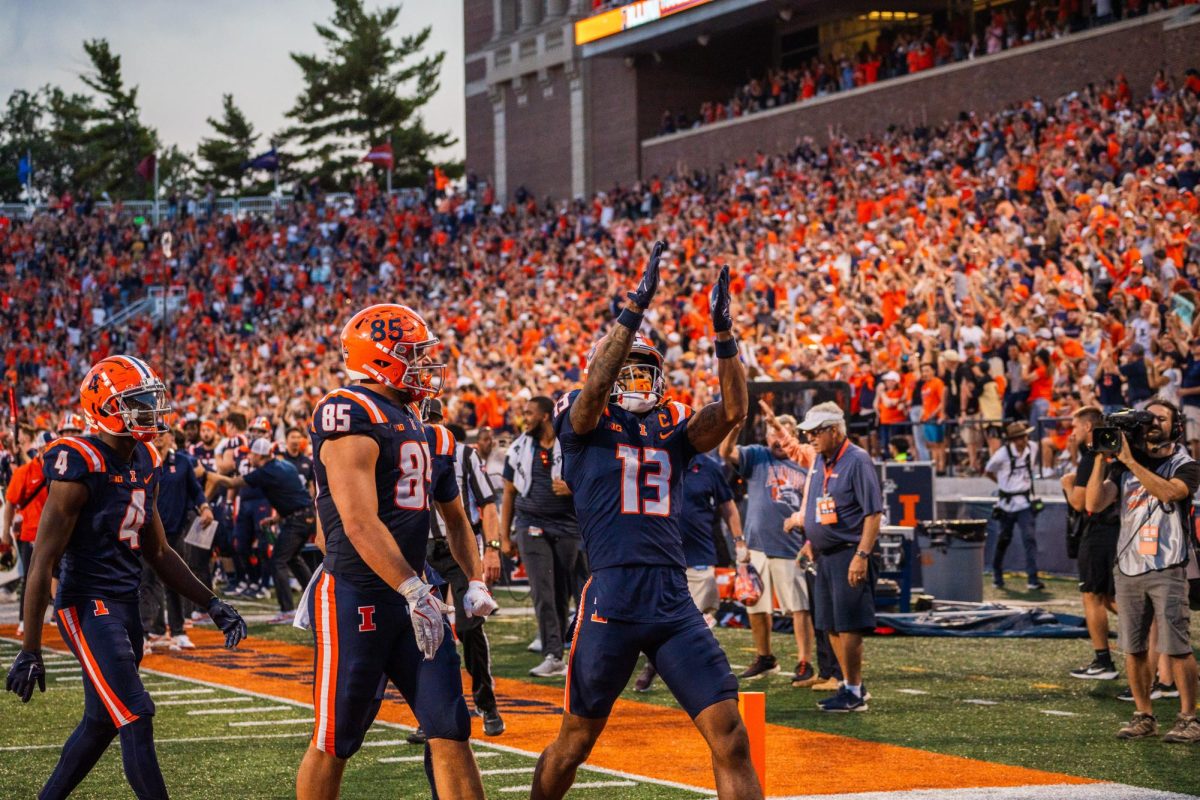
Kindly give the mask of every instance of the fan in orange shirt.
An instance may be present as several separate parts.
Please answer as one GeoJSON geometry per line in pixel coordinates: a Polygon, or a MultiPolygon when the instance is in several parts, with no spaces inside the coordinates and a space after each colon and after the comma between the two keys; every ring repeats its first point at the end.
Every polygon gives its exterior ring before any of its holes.
{"type": "Polygon", "coordinates": [[[923,436],[934,459],[935,468],[940,475],[946,470],[947,444],[944,426],[941,423],[946,385],[936,374],[932,363],[926,362],[921,365],[920,374],[922,383],[920,392],[921,412],[920,420],[923,424],[923,436]]]}

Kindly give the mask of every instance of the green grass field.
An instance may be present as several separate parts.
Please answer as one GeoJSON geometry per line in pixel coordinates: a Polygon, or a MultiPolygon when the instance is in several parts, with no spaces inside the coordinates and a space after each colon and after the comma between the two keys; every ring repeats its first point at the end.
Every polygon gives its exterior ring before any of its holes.
{"type": "MultiPolygon", "coordinates": [[[[1087,660],[1091,652],[1085,640],[1015,640],[875,638],[868,641],[866,676],[873,698],[868,714],[826,715],[815,710],[816,692],[792,688],[785,673],[748,682],[744,688],[767,691],[768,722],[957,755],[1200,796],[1200,750],[1156,741],[1119,742],[1113,735],[1133,707],[1114,698],[1124,682],[1075,681],[1066,672],[1087,660]]],[[[155,723],[160,760],[173,798],[294,798],[294,774],[311,730],[310,710],[167,677],[148,675],[145,679],[159,708],[155,723]],[[270,720],[304,720],[251,726],[229,724],[270,720]]],[[[53,659],[49,691],[24,708],[7,695],[0,725],[0,798],[32,797],[56,762],[59,746],[77,722],[82,707],[78,665],[68,656],[53,659]]],[[[347,770],[344,798],[422,797],[427,791],[418,747],[402,744],[404,730],[377,724],[347,770]]],[[[539,660],[524,647],[536,634],[532,617],[497,617],[488,623],[496,675],[532,681],[525,672],[539,660]]],[[[528,785],[533,759],[488,746],[505,744],[503,738],[475,743],[489,797],[523,797],[519,787],[528,785]]],[[[75,795],[82,798],[127,797],[118,751],[115,745],[75,795]]],[[[598,786],[575,793],[587,798],[686,798],[698,794],[637,781],[634,785],[598,786]]],[[[1008,599],[1047,601],[1062,609],[1076,599],[1073,582],[1060,579],[1039,595],[1007,594],[1008,599]]],[[[718,630],[718,635],[734,665],[745,665],[752,657],[748,631],[718,630]]],[[[308,634],[291,628],[254,625],[252,635],[306,643],[308,634]]],[[[648,694],[624,693],[627,700],[673,705],[674,701],[660,682],[648,694]]],[[[1177,699],[1155,702],[1161,726],[1169,727],[1179,706],[1177,699]]],[[[791,636],[776,634],[776,650],[787,669],[794,652],[791,636]]],[[[579,783],[606,783],[623,779],[593,770],[580,773],[579,783]]],[[[9,663],[16,645],[0,641],[0,663],[9,663]]],[[[527,599],[499,591],[500,602],[511,607],[527,599]]],[[[1193,634],[1200,637],[1200,624],[1193,620],[1193,634]]],[[[539,681],[561,686],[562,678],[539,681]]]]}

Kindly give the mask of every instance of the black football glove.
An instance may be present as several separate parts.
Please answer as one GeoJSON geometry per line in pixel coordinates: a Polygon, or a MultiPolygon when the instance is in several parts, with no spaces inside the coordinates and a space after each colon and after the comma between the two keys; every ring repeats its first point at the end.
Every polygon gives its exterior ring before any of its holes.
{"type": "Polygon", "coordinates": [[[718,333],[731,331],[732,327],[732,319],[730,307],[730,274],[728,265],[722,267],[718,278],[710,294],[710,312],[714,330],[718,333]]]}
{"type": "Polygon", "coordinates": [[[665,241],[659,240],[654,245],[647,265],[636,290],[628,293],[628,298],[641,308],[646,309],[650,307],[659,284],[660,266],[662,255],[666,249],[667,245],[665,241]]]}
{"type": "Polygon", "coordinates": [[[11,570],[15,565],[15,557],[14,548],[10,545],[0,545],[0,570],[11,570]]]}
{"type": "Polygon", "coordinates": [[[31,699],[35,684],[43,694],[46,688],[44,667],[41,652],[29,652],[22,649],[10,667],[6,681],[6,690],[14,692],[22,701],[27,703],[31,699]]]}
{"type": "Polygon", "coordinates": [[[226,647],[230,649],[234,648],[247,636],[247,626],[240,614],[230,605],[214,596],[210,601],[207,610],[210,617],[217,626],[226,636],[226,647]]]}

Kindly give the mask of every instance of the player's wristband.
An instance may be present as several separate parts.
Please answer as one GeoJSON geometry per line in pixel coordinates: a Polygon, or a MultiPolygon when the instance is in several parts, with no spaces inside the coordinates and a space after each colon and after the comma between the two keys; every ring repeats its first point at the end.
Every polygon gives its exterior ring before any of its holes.
{"type": "Polygon", "coordinates": [[[643,320],[643,314],[633,311],[628,308],[623,308],[617,317],[617,323],[635,332],[639,329],[643,320]]]}
{"type": "Polygon", "coordinates": [[[718,339],[715,343],[715,353],[718,358],[733,358],[738,356],[738,345],[735,339],[731,338],[724,340],[718,339]]]}

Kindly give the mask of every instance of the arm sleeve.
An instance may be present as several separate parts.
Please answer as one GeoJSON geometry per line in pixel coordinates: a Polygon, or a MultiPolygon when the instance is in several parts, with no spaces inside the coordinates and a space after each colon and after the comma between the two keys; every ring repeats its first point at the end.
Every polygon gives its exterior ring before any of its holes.
{"type": "MultiPolygon", "coordinates": [[[[587,437],[581,436],[575,432],[570,420],[570,407],[579,394],[581,390],[573,390],[560,398],[555,407],[553,422],[554,429],[563,450],[571,452],[579,452],[583,447],[587,437]]],[[[508,473],[510,469],[506,461],[506,479],[512,479],[508,473]]],[[[603,424],[603,415],[599,424],[603,424]]]]}
{"type": "Polygon", "coordinates": [[[197,508],[205,503],[206,499],[204,494],[203,487],[195,474],[194,469],[196,462],[188,457],[185,461],[187,471],[188,497],[188,504],[190,508],[197,508]]]}
{"type": "Polygon", "coordinates": [[[752,473],[755,467],[764,461],[768,451],[763,445],[749,445],[747,446],[738,446],[738,453],[739,457],[738,470],[739,474],[745,477],[749,477],[752,473]]]}
{"type": "Polygon", "coordinates": [[[454,474],[454,462],[452,456],[434,455],[432,490],[434,499],[440,503],[451,502],[460,495],[459,487],[454,474]]]}
{"type": "Polygon", "coordinates": [[[44,453],[44,472],[47,481],[78,481],[85,480],[93,471],[93,465],[89,463],[82,453],[67,444],[54,444],[44,453]]]}
{"type": "Polygon", "coordinates": [[[349,434],[370,435],[375,432],[375,424],[367,408],[360,403],[345,396],[332,396],[323,400],[314,411],[312,421],[312,431],[322,438],[327,439],[349,434]]]}
{"type": "Polygon", "coordinates": [[[1194,495],[1200,487],[1200,463],[1190,462],[1180,466],[1172,476],[1181,480],[1186,484],[1190,495],[1194,495]]]}
{"type": "Polygon", "coordinates": [[[866,516],[883,512],[883,501],[882,494],[874,466],[868,459],[856,459],[854,465],[854,471],[853,483],[855,494],[866,516]]]}
{"type": "Polygon", "coordinates": [[[733,499],[733,493],[731,488],[725,478],[718,468],[714,467],[712,471],[712,477],[714,485],[714,493],[718,506],[733,499]]]}
{"type": "Polygon", "coordinates": [[[266,478],[263,468],[258,468],[250,471],[242,477],[243,481],[249,486],[257,489],[264,490],[269,482],[266,478]]]}

